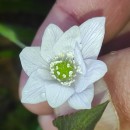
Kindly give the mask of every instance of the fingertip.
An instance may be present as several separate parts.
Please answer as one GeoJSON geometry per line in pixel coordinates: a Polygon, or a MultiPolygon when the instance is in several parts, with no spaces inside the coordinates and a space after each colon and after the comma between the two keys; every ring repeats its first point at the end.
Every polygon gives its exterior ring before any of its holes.
{"type": "Polygon", "coordinates": [[[26,103],[23,104],[25,108],[29,110],[31,112],[37,115],[44,115],[53,114],[54,113],[52,108],[49,106],[47,102],[41,102],[43,103],[31,104],[24,104],[26,103]]]}

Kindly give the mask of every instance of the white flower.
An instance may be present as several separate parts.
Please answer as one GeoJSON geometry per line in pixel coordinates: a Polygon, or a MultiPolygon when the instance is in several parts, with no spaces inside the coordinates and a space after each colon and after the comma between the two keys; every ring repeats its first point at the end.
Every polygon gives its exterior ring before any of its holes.
{"type": "Polygon", "coordinates": [[[21,63],[24,70],[29,77],[29,78],[22,92],[22,97],[21,101],[24,103],[29,103],[33,104],[41,102],[47,101],[52,108],[56,108],[67,102],[72,108],[77,109],[91,109],[91,103],[93,99],[94,95],[94,85],[93,83],[103,77],[107,71],[106,65],[101,61],[96,59],[99,54],[103,39],[105,30],[105,17],[97,17],[88,20],[79,26],[74,26],[65,32],[62,31],[57,25],[51,24],[47,27],[44,33],[42,40],[41,47],[28,47],[24,48],[20,54],[21,63]]]}

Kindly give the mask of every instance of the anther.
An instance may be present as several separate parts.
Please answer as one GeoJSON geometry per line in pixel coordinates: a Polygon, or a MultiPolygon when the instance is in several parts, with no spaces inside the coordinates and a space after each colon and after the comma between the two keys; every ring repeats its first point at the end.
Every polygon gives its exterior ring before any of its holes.
{"type": "Polygon", "coordinates": [[[57,74],[60,75],[60,73],[61,72],[57,71],[57,74]]]}
{"type": "Polygon", "coordinates": [[[67,65],[67,68],[71,67],[70,66],[69,62],[67,65]]]}
{"type": "Polygon", "coordinates": [[[56,70],[58,70],[58,66],[56,66],[56,70]]]}
{"type": "Polygon", "coordinates": [[[66,78],[66,75],[64,74],[61,76],[64,78],[66,78]]]}

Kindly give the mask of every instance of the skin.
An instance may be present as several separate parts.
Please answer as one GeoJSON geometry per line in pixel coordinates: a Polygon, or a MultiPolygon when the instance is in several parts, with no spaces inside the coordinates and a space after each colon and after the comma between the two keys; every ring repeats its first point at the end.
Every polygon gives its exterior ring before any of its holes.
{"type": "MultiPolygon", "coordinates": [[[[108,52],[108,48],[110,48],[109,51],[116,50],[118,51],[114,52],[116,53],[109,53],[99,58],[104,61],[107,64],[108,68],[108,72],[104,78],[108,86],[112,99],[112,101],[117,111],[119,117],[121,130],[129,130],[130,128],[130,102],[129,104],[130,98],[130,88],[129,90],[130,84],[130,78],[129,80],[130,74],[130,48],[126,47],[130,45],[129,41],[124,39],[123,43],[119,43],[118,40],[113,43],[109,41],[117,36],[120,37],[119,33],[123,34],[125,35],[127,31],[128,33],[128,27],[130,30],[130,26],[128,26],[128,23],[130,19],[130,0],[57,0],[47,17],[45,21],[43,22],[36,35],[32,43],[32,45],[40,45],[42,36],[45,28],[46,28],[48,24],[53,23],[59,26],[64,31],[74,25],[79,25],[83,22],[90,18],[98,16],[105,16],[106,18],[106,32],[103,44],[107,44],[103,47],[103,53],[108,52]],[[126,25],[127,23],[127,29],[123,29],[126,25]],[[123,49],[124,47],[125,44],[125,49],[123,49]],[[117,50],[120,49],[122,49],[122,50],[117,50]]],[[[58,130],[52,125],[52,121],[54,118],[54,113],[52,108],[50,108],[47,102],[42,102],[44,103],[33,104],[35,105],[27,104],[23,104],[28,110],[40,116],[39,117],[38,119],[41,126],[45,130],[58,130]]],[[[26,74],[23,71],[21,74],[20,83],[20,87],[19,92],[21,98],[21,93],[22,89],[28,78],[26,74]]]]}

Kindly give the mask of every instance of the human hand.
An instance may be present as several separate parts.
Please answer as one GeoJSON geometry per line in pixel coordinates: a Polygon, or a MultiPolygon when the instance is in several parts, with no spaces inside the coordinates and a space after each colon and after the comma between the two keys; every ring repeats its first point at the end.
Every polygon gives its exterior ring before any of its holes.
{"type": "MultiPolygon", "coordinates": [[[[119,0],[112,0],[114,1],[106,0],[107,1],[101,0],[79,0],[81,1],[75,0],[57,0],[56,4],[53,7],[51,11],[48,16],[39,29],[34,40],[32,44],[34,45],[38,45],[41,43],[41,39],[45,28],[46,28],[49,23],[53,23],[59,26],[62,30],[66,30],[70,27],[74,25],[78,25],[82,23],[86,20],[93,17],[100,16],[105,16],[106,18],[106,33],[104,43],[108,42],[109,41],[115,37],[125,26],[128,22],[130,17],[130,1],[128,0],[123,0],[125,1],[119,0]]],[[[130,123],[130,115],[129,110],[130,106],[129,101],[130,97],[129,96],[129,79],[130,71],[129,67],[130,63],[130,58],[129,54],[130,49],[126,49],[119,51],[115,52],[115,54],[111,55],[112,54],[108,54],[100,58],[107,64],[108,68],[108,72],[106,76],[105,75],[105,80],[108,86],[112,99],[114,105],[120,118],[121,130],[126,130],[130,128],[129,121],[130,123]]],[[[39,115],[39,121],[42,127],[44,127],[44,130],[55,130],[57,129],[52,126],[52,122],[51,122],[54,117],[53,109],[49,107],[48,102],[43,102],[45,103],[39,103],[34,105],[30,104],[24,104],[27,109],[34,113],[39,115]]],[[[26,73],[22,72],[20,83],[20,96],[21,94],[22,88],[26,82],[27,78],[26,73]]],[[[106,45],[105,51],[107,51],[109,47],[112,50],[119,47],[120,45],[120,50],[124,43],[120,44],[113,44],[112,46],[110,42],[110,45],[106,45]]]]}

